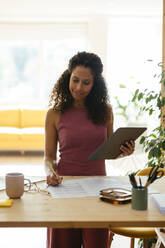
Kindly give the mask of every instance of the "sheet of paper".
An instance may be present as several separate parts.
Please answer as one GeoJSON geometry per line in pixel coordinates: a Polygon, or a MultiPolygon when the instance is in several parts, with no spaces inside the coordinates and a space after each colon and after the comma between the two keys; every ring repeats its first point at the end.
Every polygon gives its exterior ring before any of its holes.
{"type": "Polygon", "coordinates": [[[78,179],[72,180],[68,180],[64,181],[61,185],[57,186],[58,187],[50,186],[49,185],[48,190],[53,198],[69,198],[82,197],[95,196],[99,196],[100,190],[111,187],[116,187],[121,188],[119,187],[125,188],[123,187],[125,186],[115,179],[109,178],[91,177],[93,178],[78,179]]]}

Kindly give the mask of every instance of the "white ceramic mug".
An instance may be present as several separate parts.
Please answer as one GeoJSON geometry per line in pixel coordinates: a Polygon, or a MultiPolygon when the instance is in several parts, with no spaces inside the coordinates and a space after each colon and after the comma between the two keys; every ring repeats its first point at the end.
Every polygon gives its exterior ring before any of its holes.
{"type": "Polygon", "coordinates": [[[16,199],[21,197],[25,191],[28,191],[30,190],[31,186],[31,181],[29,179],[24,179],[24,175],[22,173],[14,172],[15,173],[10,173],[6,174],[5,178],[6,188],[6,194],[7,194],[9,198],[16,199]],[[28,183],[28,189],[26,190],[24,188],[24,181],[26,180],[28,183]]]}

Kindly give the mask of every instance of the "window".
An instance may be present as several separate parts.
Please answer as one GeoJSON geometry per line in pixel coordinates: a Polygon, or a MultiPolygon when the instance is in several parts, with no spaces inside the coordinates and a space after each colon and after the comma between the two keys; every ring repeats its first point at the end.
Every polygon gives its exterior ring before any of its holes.
{"type": "Polygon", "coordinates": [[[0,69],[1,67],[0,74],[0,97],[1,101],[9,101],[14,102],[27,100],[31,100],[39,98],[39,93],[40,83],[40,77],[38,71],[40,65],[39,46],[39,42],[35,41],[8,41],[4,42],[0,42],[0,69]]]}
{"type": "Polygon", "coordinates": [[[69,58],[79,51],[86,50],[87,46],[87,29],[86,24],[28,24],[0,24],[0,30],[1,34],[0,43],[0,105],[18,105],[18,104],[31,106],[30,105],[46,106],[48,102],[48,98],[53,85],[61,73],[66,69],[69,58]]]}

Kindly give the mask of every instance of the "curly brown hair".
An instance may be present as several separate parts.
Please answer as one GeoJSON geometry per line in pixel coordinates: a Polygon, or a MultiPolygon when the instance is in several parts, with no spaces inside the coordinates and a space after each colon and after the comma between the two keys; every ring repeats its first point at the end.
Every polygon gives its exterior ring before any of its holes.
{"type": "Polygon", "coordinates": [[[102,74],[103,69],[103,65],[100,58],[96,54],[84,52],[79,52],[69,60],[68,69],[64,71],[54,86],[50,97],[49,106],[53,107],[53,111],[59,111],[63,113],[68,109],[73,106],[74,100],[70,92],[69,87],[70,77],[74,69],[78,66],[83,66],[87,68],[90,68],[94,78],[94,84],[92,89],[88,95],[85,100],[85,105],[87,109],[89,118],[96,124],[105,124],[109,120],[110,116],[110,109],[108,106],[108,96],[106,84],[102,74]]]}

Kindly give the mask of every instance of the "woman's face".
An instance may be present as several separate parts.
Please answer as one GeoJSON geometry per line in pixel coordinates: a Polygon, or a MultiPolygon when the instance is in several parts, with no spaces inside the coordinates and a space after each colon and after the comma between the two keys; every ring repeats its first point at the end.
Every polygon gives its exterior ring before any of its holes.
{"type": "Polygon", "coordinates": [[[84,102],[85,98],[87,97],[90,92],[92,88],[94,83],[94,79],[90,68],[87,68],[83,66],[78,66],[74,68],[71,74],[69,85],[69,89],[71,94],[75,101],[82,102],[84,102]]]}

